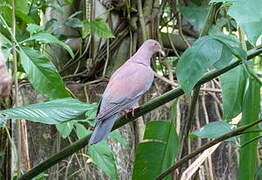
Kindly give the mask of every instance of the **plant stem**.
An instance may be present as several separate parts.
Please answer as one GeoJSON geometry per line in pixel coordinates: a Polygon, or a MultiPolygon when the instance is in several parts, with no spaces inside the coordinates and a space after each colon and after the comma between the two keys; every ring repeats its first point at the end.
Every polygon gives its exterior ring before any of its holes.
{"type": "Polygon", "coordinates": [[[147,34],[144,18],[142,4],[142,0],[138,0],[137,4],[138,2],[138,4],[139,21],[140,21],[141,28],[143,41],[145,41],[147,38],[147,34]]]}
{"type": "Polygon", "coordinates": [[[175,163],[177,164],[175,164],[164,172],[158,177],[157,176],[156,180],[160,180],[162,179],[171,173],[177,168],[189,160],[194,157],[198,154],[211,147],[216,144],[225,140],[231,137],[233,137],[241,134],[247,129],[261,122],[262,122],[262,119],[259,120],[254,122],[236,129],[215,139],[209,142],[202,146],[198,149],[190,154],[189,154],[185,156],[180,160],[175,163]]]}
{"type": "MultiPolygon", "coordinates": [[[[51,167],[63,159],[69,156],[78,151],[82,148],[86,146],[91,135],[88,135],[77,141],[56,154],[52,156],[35,167],[20,177],[19,180],[24,180],[31,179],[37,175],[51,167]]],[[[130,114],[127,119],[123,116],[118,119],[114,125],[113,130],[117,129],[122,126],[134,120],[138,117],[145,114],[145,113],[149,112],[158,107],[184,94],[182,88],[178,88],[176,89],[168,92],[152,100],[142,106],[136,111],[135,112],[133,118],[130,114]]],[[[197,87],[211,80],[241,64],[242,60],[237,60],[229,65],[222,69],[213,71],[205,74],[196,85],[195,87],[197,87]]],[[[258,48],[255,48],[248,51],[248,59],[250,59],[262,53],[262,47],[258,48]]]]}

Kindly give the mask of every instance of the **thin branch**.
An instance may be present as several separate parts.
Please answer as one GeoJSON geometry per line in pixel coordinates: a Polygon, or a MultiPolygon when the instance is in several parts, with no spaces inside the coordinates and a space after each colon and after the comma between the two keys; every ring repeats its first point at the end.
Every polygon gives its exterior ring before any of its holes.
{"type": "Polygon", "coordinates": [[[141,28],[143,41],[145,41],[147,38],[147,34],[144,18],[142,5],[142,1],[140,0],[137,1],[138,5],[139,20],[140,22],[141,28]]]}
{"type": "Polygon", "coordinates": [[[240,135],[241,134],[247,129],[261,122],[262,122],[262,119],[261,119],[259,120],[258,120],[249,124],[236,129],[215,139],[209,142],[202,146],[198,149],[190,154],[189,154],[185,156],[180,160],[175,163],[177,164],[175,164],[171,167],[161,174],[160,175],[160,176],[156,178],[156,180],[160,180],[162,179],[171,173],[176,169],[181,166],[181,165],[194,157],[205,150],[213,146],[218,143],[223,141],[229,138],[240,135]]]}
{"type": "Polygon", "coordinates": [[[180,147],[179,158],[181,158],[183,154],[184,150],[186,146],[186,142],[189,146],[189,144],[187,140],[188,135],[191,128],[191,126],[193,122],[196,106],[200,90],[200,86],[198,86],[194,89],[193,94],[191,104],[190,103],[189,115],[187,119],[184,124],[183,128],[181,132],[181,136],[180,143],[181,141],[180,147]]]}
{"type": "MultiPolygon", "coordinates": [[[[32,169],[20,177],[19,180],[24,180],[31,179],[54,165],[69,156],[78,151],[87,145],[90,137],[92,136],[90,135],[89,135],[82,138],[69,146],[65,148],[61,151],[55,154],[32,169]]],[[[182,88],[178,88],[174,90],[172,90],[150,101],[142,106],[136,111],[135,110],[134,116],[128,115],[128,117],[126,120],[125,116],[120,117],[114,125],[113,130],[117,129],[126,124],[132,121],[133,121],[140,116],[145,114],[170,101],[184,94],[182,88]]],[[[207,82],[232,69],[240,64],[241,64],[241,60],[237,60],[229,65],[222,69],[207,73],[200,80],[196,85],[196,87],[207,82]]],[[[248,51],[248,59],[250,59],[262,53],[262,47],[260,48],[257,47],[253,49],[248,51]]],[[[201,152],[206,149],[205,147],[203,150],[197,153],[197,154],[201,152]]],[[[193,157],[194,156],[190,157],[186,157],[189,159],[193,157]]],[[[207,148],[213,146],[212,145],[207,147],[207,148]]]]}

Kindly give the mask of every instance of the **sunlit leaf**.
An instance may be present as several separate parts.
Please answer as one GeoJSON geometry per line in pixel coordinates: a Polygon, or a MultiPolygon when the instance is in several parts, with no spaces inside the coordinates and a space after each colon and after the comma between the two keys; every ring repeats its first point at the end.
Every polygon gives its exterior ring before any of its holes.
{"type": "Polygon", "coordinates": [[[193,136],[197,136],[201,138],[216,138],[232,131],[232,125],[223,121],[216,121],[207,124],[200,128],[192,132],[190,136],[195,135],[193,136]]]}
{"type": "Polygon", "coordinates": [[[251,42],[255,45],[258,37],[262,34],[262,12],[261,14],[262,5],[261,0],[248,0],[250,1],[242,0],[237,0],[231,3],[233,4],[230,7],[228,12],[230,16],[231,16],[235,19],[239,26],[241,26],[244,30],[248,37],[251,42]]]}
{"type": "Polygon", "coordinates": [[[68,92],[65,88],[64,84],[56,68],[52,62],[41,54],[41,53],[33,49],[26,47],[21,47],[20,52],[21,62],[24,69],[27,74],[30,81],[35,89],[39,92],[48,97],[52,99],[59,98],[69,97],[70,96],[68,92]]]}
{"type": "Polygon", "coordinates": [[[0,119],[23,119],[30,120],[35,122],[39,122],[47,124],[56,124],[67,121],[71,120],[83,114],[90,108],[94,105],[84,103],[72,98],[63,98],[65,99],[60,99],[46,102],[37,104],[33,104],[14,108],[0,111],[0,119]]]}
{"type": "Polygon", "coordinates": [[[40,41],[46,43],[51,43],[59,45],[65,49],[71,56],[72,57],[74,57],[74,54],[70,47],[66,44],[58,39],[56,37],[49,33],[44,32],[40,32],[40,33],[33,34],[30,38],[27,39],[23,42],[28,41],[35,40],[40,41]]]}

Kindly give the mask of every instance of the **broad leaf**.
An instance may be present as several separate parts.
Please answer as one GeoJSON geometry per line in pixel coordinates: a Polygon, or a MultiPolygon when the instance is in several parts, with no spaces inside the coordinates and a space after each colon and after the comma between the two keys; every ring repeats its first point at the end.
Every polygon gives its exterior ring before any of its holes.
{"type": "Polygon", "coordinates": [[[184,17],[199,31],[203,28],[204,23],[207,13],[207,7],[199,6],[184,6],[186,7],[181,7],[180,10],[184,17]]]}
{"type": "MultiPolygon", "coordinates": [[[[244,98],[242,109],[242,124],[244,125],[249,124],[259,119],[260,109],[260,87],[259,83],[255,80],[253,79],[249,79],[248,87],[247,87],[244,98]]],[[[254,179],[257,167],[258,167],[258,140],[256,140],[252,142],[242,147],[241,147],[240,151],[239,166],[239,179],[241,180],[254,179]]],[[[241,145],[242,145],[248,142],[259,135],[259,133],[246,133],[241,135],[240,141],[241,145]]],[[[256,125],[248,129],[251,130],[258,129],[259,127],[260,126],[256,125]]]]}
{"type": "Polygon", "coordinates": [[[235,117],[241,112],[242,106],[243,97],[245,88],[246,80],[245,71],[242,65],[237,67],[227,72],[220,76],[220,79],[222,91],[223,111],[223,118],[228,120],[233,118],[235,117]]]}
{"type": "Polygon", "coordinates": [[[60,135],[64,138],[68,137],[72,131],[73,130],[73,126],[75,122],[74,121],[70,121],[68,122],[57,124],[56,123],[56,127],[60,135]]]}
{"type": "Polygon", "coordinates": [[[102,141],[98,143],[93,145],[88,148],[88,153],[94,163],[100,169],[104,172],[109,176],[111,180],[115,180],[118,179],[117,171],[114,158],[113,153],[110,147],[107,143],[106,141],[102,141]]]}
{"type": "Polygon", "coordinates": [[[99,37],[106,38],[112,38],[115,36],[112,33],[110,28],[106,22],[104,22],[104,20],[100,18],[96,18],[95,20],[90,22],[86,20],[83,21],[83,25],[82,36],[84,38],[90,33],[91,33],[99,37]]]}
{"type": "Polygon", "coordinates": [[[35,89],[42,94],[52,99],[69,97],[70,96],[65,87],[61,77],[52,62],[37,51],[33,49],[26,47],[22,47],[20,50],[20,56],[22,65],[24,69],[27,74],[30,81],[35,89]]]}
{"type": "Polygon", "coordinates": [[[58,39],[56,37],[49,33],[44,32],[40,32],[40,33],[33,34],[32,36],[24,41],[22,42],[34,40],[39,41],[46,43],[51,43],[59,45],[65,49],[71,56],[72,57],[74,57],[74,54],[70,47],[66,44],[58,39]]]}
{"type": "MultiPolygon", "coordinates": [[[[155,179],[160,173],[170,167],[174,162],[175,157],[178,151],[178,137],[173,122],[169,121],[150,121],[146,126],[144,138],[145,142],[140,143],[136,151],[136,155],[132,179],[134,180],[138,180],[142,179],[147,180],[155,179]]],[[[169,175],[167,179],[172,179],[169,175]]]]}
{"type": "Polygon", "coordinates": [[[74,125],[76,129],[76,133],[78,138],[80,139],[92,133],[93,132],[85,128],[85,126],[79,123],[75,123],[74,125]]]}
{"type": "Polygon", "coordinates": [[[231,3],[233,4],[230,7],[228,12],[230,16],[232,16],[242,28],[243,28],[247,35],[250,41],[255,45],[258,37],[262,34],[262,12],[261,14],[262,5],[261,0],[251,0],[245,1],[247,0],[237,0],[231,3]]]}
{"type": "Polygon", "coordinates": [[[230,63],[232,59],[232,54],[242,59],[246,59],[246,52],[239,48],[239,44],[236,38],[232,36],[227,36],[221,33],[222,34],[210,34],[212,35],[202,37],[195,42],[192,46],[185,51],[178,62],[176,69],[177,77],[179,82],[185,93],[189,93],[205,73],[209,67],[213,66],[219,69],[224,67],[230,63]]]}
{"type": "Polygon", "coordinates": [[[83,103],[75,99],[69,98],[65,98],[37,104],[33,104],[14,108],[0,111],[0,118],[1,120],[6,119],[25,119],[30,120],[35,122],[39,122],[47,124],[56,124],[67,121],[71,120],[83,114],[90,108],[92,108],[93,104],[89,104],[83,103]]]}
{"type": "Polygon", "coordinates": [[[207,124],[200,128],[192,132],[190,136],[195,135],[193,136],[197,136],[201,138],[216,138],[232,131],[232,125],[223,121],[216,121],[207,124]]]}

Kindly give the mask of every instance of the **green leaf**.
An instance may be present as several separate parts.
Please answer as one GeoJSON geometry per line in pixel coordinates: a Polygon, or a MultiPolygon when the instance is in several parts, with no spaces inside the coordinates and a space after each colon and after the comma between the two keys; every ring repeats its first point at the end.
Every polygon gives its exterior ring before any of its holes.
{"type": "Polygon", "coordinates": [[[24,23],[29,24],[34,23],[34,21],[31,17],[26,14],[25,13],[25,12],[20,10],[16,10],[15,15],[16,13],[17,18],[20,18],[24,23]]]}
{"type": "Polygon", "coordinates": [[[30,34],[31,35],[41,32],[43,32],[45,28],[42,26],[40,26],[36,24],[27,24],[27,29],[26,27],[27,30],[30,34]]]}
{"type": "MultiPolygon", "coordinates": [[[[132,179],[137,180],[143,179],[144,180],[150,180],[154,179],[164,170],[170,167],[174,162],[175,157],[178,151],[178,137],[173,122],[169,121],[150,121],[146,126],[144,137],[145,142],[140,143],[136,151],[136,155],[132,179]]],[[[169,175],[167,179],[173,179],[169,175]]]]}
{"type": "Polygon", "coordinates": [[[72,121],[69,121],[71,122],[59,123],[61,124],[56,124],[56,127],[59,133],[63,138],[67,138],[70,134],[72,132],[74,123],[76,122],[72,121]]]}
{"type": "Polygon", "coordinates": [[[241,111],[242,107],[243,97],[245,88],[246,80],[245,71],[243,67],[244,66],[238,66],[220,76],[220,79],[222,91],[223,112],[223,118],[228,120],[233,118],[237,116],[241,111]]]}
{"type": "Polygon", "coordinates": [[[197,136],[201,138],[216,138],[232,131],[232,125],[223,121],[216,121],[207,124],[200,128],[192,132],[191,135],[197,136]]]}
{"type": "Polygon", "coordinates": [[[83,27],[83,24],[80,19],[76,18],[70,18],[66,20],[65,25],[75,28],[78,28],[83,27]]]}
{"type": "Polygon", "coordinates": [[[28,13],[29,8],[28,5],[28,0],[16,0],[15,3],[16,12],[18,10],[24,12],[24,13],[28,13]]]}
{"type": "MultiPolygon", "coordinates": [[[[235,2],[235,1],[242,1],[242,0],[210,0],[209,4],[211,4],[211,3],[217,3],[217,2],[235,2]]],[[[244,0],[243,1],[244,1],[244,0]]]]}
{"type": "Polygon", "coordinates": [[[244,60],[247,56],[246,52],[239,48],[239,41],[233,36],[227,36],[221,33],[219,34],[213,34],[199,38],[192,46],[185,51],[178,62],[176,69],[177,77],[179,82],[185,93],[189,93],[205,73],[209,67],[213,66],[219,69],[224,67],[228,65],[231,61],[234,55],[244,60]]]}
{"type": "Polygon", "coordinates": [[[261,0],[251,0],[247,1],[241,0],[243,1],[234,1],[230,7],[228,12],[230,16],[231,16],[235,19],[239,26],[241,26],[244,30],[247,35],[248,39],[255,45],[258,37],[262,34],[262,12],[261,14],[262,5],[261,0]]]}
{"type": "MultiPolygon", "coordinates": [[[[244,125],[252,123],[258,120],[259,119],[260,107],[260,86],[258,82],[254,79],[249,79],[248,86],[245,92],[242,109],[242,124],[244,125]]],[[[239,179],[241,180],[254,179],[258,165],[258,151],[257,153],[258,147],[258,140],[256,140],[240,148],[239,169],[239,179]]],[[[246,134],[242,134],[240,140],[240,144],[242,145],[256,137],[259,136],[259,133],[244,133],[246,134]]],[[[256,125],[248,129],[251,130],[258,129],[259,127],[260,126],[256,125]]]]}
{"type": "Polygon", "coordinates": [[[110,177],[110,179],[114,180],[118,179],[117,171],[114,157],[109,145],[108,145],[106,141],[102,141],[98,143],[93,145],[88,148],[88,153],[95,165],[100,169],[106,174],[110,177]]]}
{"type": "Polygon", "coordinates": [[[93,104],[89,104],[83,103],[75,99],[69,98],[63,98],[65,99],[60,99],[42,103],[36,104],[27,105],[5,110],[0,111],[0,118],[1,120],[6,119],[25,119],[30,120],[35,122],[39,122],[47,124],[56,124],[67,121],[71,120],[83,114],[90,108],[92,108],[93,104]]]}
{"type": "Polygon", "coordinates": [[[32,180],[45,180],[47,176],[48,178],[49,175],[45,173],[41,173],[36,176],[37,177],[32,178],[32,180]]]}
{"type": "Polygon", "coordinates": [[[262,163],[260,163],[260,164],[256,171],[255,180],[261,180],[262,178],[262,163]]]}
{"type": "Polygon", "coordinates": [[[85,128],[85,126],[79,123],[75,123],[74,125],[76,129],[76,133],[79,140],[80,139],[92,133],[93,132],[85,128]]]}
{"type": "Polygon", "coordinates": [[[43,32],[39,32],[41,33],[34,34],[29,38],[22,42],[34,40],[46,43],[51,43],[59,45],[65,49],[70,54],[73,59],[74,55],[74,54],[70,47],[66,44],[58,39],[56,37],[49,33],[43,32]]]}
{"type": "Polygon", "coordinates": [[[20,56],[22,65],[24,69],[27,74],[30,81],[35,89],[39,92],[48,97],[52,99],[69,97],[70,96],[68,92],[65,88],[63,81],[53,63],[48,59],[40,54],[41,53],[33,49],[26,47],[21,47],[20,50],[20,56]]]}
{"type": "Polygon", "coordinates": [[[203,6],[183,6],[185,7],[181,7],[180,10],[184,17],[199,31],[202,29],[204,24],[207,13],[208,8],[203,6]]]}
{"type": "Polygon", "coordinates": [[[109,134],[109,138],[110,137],[114,139],[121,144],[125,146],[128,144],[117,129],[113,131],[109,134]]]}
{"type": "Polygon", "coordinates": [[[97,36],[103,38],[114,38],[114,35],[112,33],[110,28],[106,22],[101,18],[96,18],[95,20],[90,22],[86,20],[83,21],[82,37],[84,38],[90,33],[92,33],[97,36]]]}
{"type": "Polygon", "coordinates": [[[5,155],[5,153],[4,152],[0,152],[0,157],[5,155]]]}

